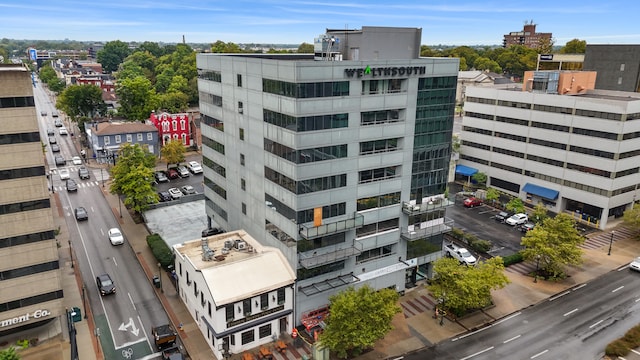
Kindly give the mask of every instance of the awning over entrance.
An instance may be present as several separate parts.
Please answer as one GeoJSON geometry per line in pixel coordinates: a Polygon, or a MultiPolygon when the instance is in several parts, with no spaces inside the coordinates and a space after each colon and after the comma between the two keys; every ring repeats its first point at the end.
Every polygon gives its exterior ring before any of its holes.
{"type": "Polygon", "coordinates": [[[458,164],[460,165],[456,165],[456,169],[455,172],[456,174],[460,174],[464,176],[471,176],[478,172],[478,170],[474,168],[458,164]]]}
{"type": "Polygon", "coordinates": [[[528,183],[523,187],[522,191],[531,194],[547,199],[551,200],[555,200],[558,198],[559,192],[555,190],[536,185],[528,183]]]}

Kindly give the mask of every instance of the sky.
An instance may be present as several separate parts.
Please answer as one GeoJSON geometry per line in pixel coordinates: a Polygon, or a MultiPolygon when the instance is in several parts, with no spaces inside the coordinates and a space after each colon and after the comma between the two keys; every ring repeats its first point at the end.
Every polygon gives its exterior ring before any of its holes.
{"type": "Polygon", "coordinates": [[[551,32],[556,45],[562,45],[573,39],[585,40],[589,44],[640,44],[640,29],[637,16],[640,9],[640,2],[633,0],[494,1],[436,0],[317,0],[226,0],[222,1],[192,0],[96,0],[92,1],[56,0],[0,0],[0,38],[37,40],[124,41],[178,43],[184,36],[187,43],[213,43],[217,41],[240,43],[293,44],[310,43],[327,29],[359,29],[363,26],[378,26],[422,28],[422,45],[501,45],[504,34],[522,30],[524,23],[532,21],[537,25],[536,32],[551,32]]]}

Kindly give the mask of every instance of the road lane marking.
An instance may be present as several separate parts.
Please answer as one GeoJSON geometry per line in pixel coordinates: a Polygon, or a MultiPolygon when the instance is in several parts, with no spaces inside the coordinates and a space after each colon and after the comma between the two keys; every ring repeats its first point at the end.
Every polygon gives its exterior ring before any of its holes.
{"type": "Polygon", "coordinates": [[[530,357],[530,359],[533,359],[544,354],[550,350],[547,349],[543,351],[530,357]]]}
{"type": "Polygon", "coordinates": [[[118,266],[117,262],[115,258],[116,257],[112,257],[112,259],[116,267],[118,266]]]}
{"type": "Polygon", "coordinates": [[[579,308],[576,308],[564,314],[563,316],[565,316],[565,317],[579,310],[577,309],[579,308]]]}
{"type": "Polygon", "coordinates": [[[640,355],[640,352],[637,351],[633,349],[630,350],[636,354],[640,355]]]}
{"type": "Polygon", "coordinates": [[[617,288],[613,290],[612,289],[612,293],[614,293],[624,288],[624,286],[621,286],[617,288]]]}
{"type": "Polygon", "coordinates": [[[639,298],[635,300],[635,302],[639,302],[640,300],[640,298],[639,298]]]}
{"type": "Polygon", "coordinates": [[[506,344],[521,337],[521,335],[517,335],[517,336],[511,338],[504,341],[503,340],[503,344],[506,344]]]}
{"type": "Polygon", "coordinates": [[[588,284],[584,283],[572,289],[572,291],[575,291],[580,289],[587,285],[588,284]]]}
{"type": "Polygon", "coordinates": [[[591,329],[597,326],[605,320],[599,320],[599,321],[595,323],[590,326],[589,325],[589,329],[591,329]]]}
{"type": "Polygon", "coordinates": [[[472,332],[468,333],[452,339],[450,340],[453,342],[478,333],[492,327],[517,316],[521,314],[521,312],[518,312],[511,315],[489,325],[472,332]]]}
{"type": "Polygon", "coordinates": [[[511,319],[521,314],[521,312],[517,312],[515,313],[497,321],[498,322],[493,323],[492,326],[495,325],[497,325],[503,322],[511,319]]]}
{"type": "Polygon", "coordinates": [[[490,347],[485,349],[470,355],[461,359],[462,360],[466,360],[481,354],[483,353],[491,350],[495,348],[492,346],[490,347]]]}
{"type": "Polygon", "coordinates": [[[132,305],[134,309],[135,310],[137,311],[136,307],[134,303],[130,294],[131,293],[127,293],[131,303],[132,303],[132,305]]]}
{"type": "Polygon", "coordinates": [[[570,291],[566,291],[562,293],[557,295],[550,298],[549,299],[548,301],[553,301],[561,297],[570,293],[570,291]]]}

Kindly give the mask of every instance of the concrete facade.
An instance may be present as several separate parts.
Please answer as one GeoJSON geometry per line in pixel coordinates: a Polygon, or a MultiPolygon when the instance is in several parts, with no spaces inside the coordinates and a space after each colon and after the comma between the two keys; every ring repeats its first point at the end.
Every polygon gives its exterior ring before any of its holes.
{"type": "Polygon", "coordinates": [[[635,92],[640,92],[640,45],[616,45],[597,44],[593,45],[587,45],[584,60],[583,70],[597,71],[598,75],[596,82],[596,89],[635,92]]]}
{"type": "Polygon", "coordinates": [[[532,21],[524,24],[523,30],[503,35],[503,47],[508,47],[514,45],[522,45],[534,49],[544,44],[551,44],[552,33],[540,33],[536,32],[536,25],[532,21]]]}
{"type": "MultiPolygon", "coordinates": [[[[242,228],[263,244],[280,249],[297,272],[295,320],[299,324],[302,314],[326,306],[330,296],[349,286],[367,284],[377,289],[391,287],[402,293],[407,283],[414,283],[419,272],[428,274],[430,262],[441,256],[442,234],[450,229],[452,220],[445,218],[447,173],[450,156],[458,60],[446,58],[419,58],[417,53],[404,53],[401,59],[384,50],[388,43],[376,27],[376,34],[366,46],[386,56],[374,59],[362,57],[368,52],[360,52],[358,61],[314,61],[314,55],[272,55],[198,54],[199,82],[206,212],[211,221],[228,230],[242,228]]],[[[397,43],[415,43],[416,28],[405,40],[398,38],[397,43]]]]}
{"type": "Polygon", "coordinates": [[[59,259],[54,227],[44,154],[38,125],[30,71],[21,65],[0,65],[0,256],[0,279],[2,283],[0,290],[0,341],[12,340],[14,334],[21,333],[24,339],[31,340],[30,333],[37,334],[40,327],[47,326],[50,337],[61,333],[64,309],[59,259]]]}
{"type": "Polygon", "coordinates": [[[638,158],[640,151],[640,95],[633,93],[582,89],[581,94],[563,95],[517,89],[480,88],[468,87],[464,108],[461,153],[459,164],[465,165],[487,174],[489,186],[519,197],[532,206],[542,201],[550,211],[571,213],[579,221],[604,229],[610,219],[621,216],[625,209],[630,207],[639,194],[637,186],[640,181],[638,158]]]}

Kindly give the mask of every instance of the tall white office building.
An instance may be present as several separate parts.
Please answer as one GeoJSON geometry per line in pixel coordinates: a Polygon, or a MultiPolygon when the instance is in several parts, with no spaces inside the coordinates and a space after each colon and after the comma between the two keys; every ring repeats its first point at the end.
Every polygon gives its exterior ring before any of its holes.
{"type": "Polygon", "coordinates": [[[227,230],[244,229],[262,244],[279,248],[296,271],[295,301],[295,320],[298,324],[308,313],[327,305],[329,297],[351,285],[368,284],[375,288],[393,288],[401,292],[418,277],[429,275],[431,262],[441,256],[443,234],[451,229],[452,221],[445,217],[447,176],[449,166],[458,65],[458,58],[419,58],[421,28],[364,27],[357,30],[329,30],[315,40],[315,54],[197,54],[200,101],[206,210],[209,220],[227,230]]]}

